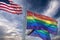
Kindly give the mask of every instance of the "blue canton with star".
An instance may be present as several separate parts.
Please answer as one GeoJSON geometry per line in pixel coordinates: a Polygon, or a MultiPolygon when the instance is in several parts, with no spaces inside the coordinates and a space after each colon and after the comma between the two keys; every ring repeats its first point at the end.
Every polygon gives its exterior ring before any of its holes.
{"type": "Polygon", "coordinates": [[[11,3],[7,0],[0,0],[0,2],[4,2],[8,4],[9,4],[11,3]]]}

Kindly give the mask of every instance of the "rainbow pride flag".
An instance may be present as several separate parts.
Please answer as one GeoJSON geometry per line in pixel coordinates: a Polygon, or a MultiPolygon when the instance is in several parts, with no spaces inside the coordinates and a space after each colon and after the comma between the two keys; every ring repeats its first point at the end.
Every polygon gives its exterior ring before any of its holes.
{"type": "Polygon", "coordinates": [[[38,29],[36,30],[44,29],[48,31],[49,33],[56,34],[58,29],[57,26],[57,21],[49,17],[39,14],[28,11],[27,12],[27,29],[38,29]]]}
{"type": "Polygon", "coordinates": [[[50,17],[47,16],[41,15],[42,14],[34,13],[35,12],[27,11],[27,29],[33,29],[34,31],[32,31],[31,33],[28,34],[34,36],[34,35],[37,36],[37,35],[43,38],[43,40],[47,40],[50,39],[50,35],[49,35],[51,33],[51,34],[57,34],[58,28],[57,28],[57,21],[50,17]],[[46,30],[47,32],[45,32],[46,30]],[[44,34],[42,32],[44,32],[44,34]],[[38,34],[36,35],[36,34],[38,34]],[[44,37],[44,36],[46,36],[44,37]],[[45,38],[47,38],[45,39],[45,38]],[[49,36],[48,35],[49,35],[49,36]]]}

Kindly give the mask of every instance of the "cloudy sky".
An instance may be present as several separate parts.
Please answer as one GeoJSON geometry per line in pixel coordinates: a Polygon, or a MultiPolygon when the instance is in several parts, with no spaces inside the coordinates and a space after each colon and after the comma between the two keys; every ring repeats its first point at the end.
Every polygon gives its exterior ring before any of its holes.
{"type": "MultiPolygon", "coordinates": [[[[60,24],[60,20],[59,22],[60,18],[60,3],[59,5],[60,0],[32,0],[34,1],[30,0],[22,0],[24,1],[20,0],[15,1],[17,0],[13,0],[14,2],[20,5],[23,5],[23,13],[19,15],[11,14],[7,12],[0,10],[0,37],[3,37],[5,35],[13,35],[11,36],[19,35],[20,37],[24,37],[25,36],[24,33],[23,28],[24,30],[25,25],[25,23],[24,25],[26,18],[25,20],[26,15],[25,17],[26,9],[31,11],[39,13],[53,18],[57,20],[58,22],[58,32],[59,30],[58,34],[58,35],[54,37],[54,35],[53,35],[53,39],[56,40],[56,39],[59,40],[56,38],[59,38],[60,36],[57,36],[60,35],[60,30],[59,29],[60,27],[59,28],[60,24]]],[[[42,40],[42,39],[38,37],[26,36],[26,40],[42,40]]]]}
{"type": "MultiPolygon", "coordinates": [[[[23,29],[24,26],[23,24],[24,22],[24,13],[23,13],[19,15],[12,14],[4,11],[0,10],[0,37],[8,36],[11,35],[12,36],[19,35],[19,37],[22,37],[24,27],[23,29]]],[[[13,1],[17,4],[22,5],[22,0],[16,0],[18,1],[14,0],[13,1]]]]}

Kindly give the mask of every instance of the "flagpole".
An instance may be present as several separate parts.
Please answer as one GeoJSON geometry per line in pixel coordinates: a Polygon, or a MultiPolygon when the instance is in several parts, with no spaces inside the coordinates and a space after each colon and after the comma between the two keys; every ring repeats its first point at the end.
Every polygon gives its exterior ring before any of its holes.
{"type": "MultiPolygon", "coordinates": [[[[22,12],[24,17],[22,18],[24,18],[23,21],[23,34],[22,32],[23,36],[22,34],[22,40],[26,40],[25,37],[26,39],[25,35],[26,37],[25,31],[26,33],[26,25],[27,27],[26,23],[27,25],[26,18],[26,6],[25,8],[26,4],[26,1],[23,0],[22,2],[23,10],[22,12]]],[[[13,3],[13,1],[11,0],[9,0],[12,5],[13,3]]]]}
{"type": "Polygon", "coordinates": [[[26,40],[26,33],[25,35],[26,31],[27,24],[26,15],[27,17],[26,10],[26,0],[23,0],[23,11],[24,17],[23,26],[24,24],[23,31],[23,36],[22,34],[23,38],[22,40],[26,40]]]}
{"type": "MultiPolygon", "coordinates": [[[[26,39],[25,35],[26,37],[25,31],[26,33],[26,25],[27,27],[26,23],[27,25],[26,20],[26,6],[25,8],[26,4],[26,1],[23,0],[22,2],[23,10],[22,12],[24,17],[23,22],[23,31],[22,40],[26,40],[25,37],[26,39]]],[[[12,5],[13,3],[13,1],[11,0],[9,0],[12,5]]]]}

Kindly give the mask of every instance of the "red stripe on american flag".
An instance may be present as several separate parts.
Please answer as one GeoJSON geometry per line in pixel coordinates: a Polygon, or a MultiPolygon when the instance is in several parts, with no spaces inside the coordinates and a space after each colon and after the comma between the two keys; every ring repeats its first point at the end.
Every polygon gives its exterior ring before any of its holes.
{"type": "Polygon", "coordinates": [[[0,6],[0,9],[5,8],[13,11],[14,10],[20,11],[21,9],[10,8],[6,6],[0,6]]]}
{"type": "Polygon", "coordinates": [[[0,1],[0,5],[2,5],[10,7],[17,7],[21,8],[23,7],[16,4],[8,4],[1,2],[0,1]]]}
{"type": "Polygon", "coordinates": [[[16,4],[7,4],[3,2],[0,2],[0,10],[2,10],[15,14],[21,14],[22,12],[22,6],[20,6],[16,4]]]}

